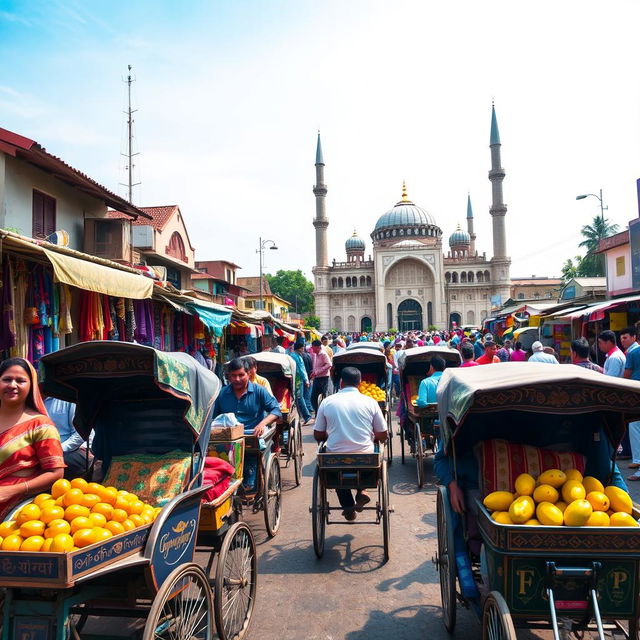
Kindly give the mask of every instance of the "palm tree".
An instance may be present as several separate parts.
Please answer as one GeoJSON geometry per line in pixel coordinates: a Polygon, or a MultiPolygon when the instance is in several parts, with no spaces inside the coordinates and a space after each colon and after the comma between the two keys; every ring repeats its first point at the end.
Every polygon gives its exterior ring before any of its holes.
{"type": "Polygon", "coordinates": [[[618,232],[619,228],[618,224],[612,223],[600,216],[594,216],[592,224],[582,226],[581,233],[585,239],[578,245],[587,249],[587,254],[580,264],[580,275],[585,276],[605,276],[604,259],[604,255],[594,253],[598,248],[600,240],[618,232]]]}

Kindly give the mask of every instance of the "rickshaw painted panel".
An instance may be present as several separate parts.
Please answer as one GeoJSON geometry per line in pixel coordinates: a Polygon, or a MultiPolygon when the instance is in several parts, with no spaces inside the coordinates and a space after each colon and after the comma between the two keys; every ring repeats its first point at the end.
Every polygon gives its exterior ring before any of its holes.
{"type": "Polygon", "coordinates": [[[10,581],[21,580],[29,581],[33,580],[44,581],[57,581],[66,574],[66,555],[58,553],[47,553],[41,552],[32,554],[22,551],[1,551],[0,556],[0,585],[6,584],[10,581]]]}
{"type": "Polygon", "coordinates": [[[367,453],[318,453],[317,458],[318,464],[320,468],[327,468],[346,467],[350,468],[357,467],[379,467],[381,463],[381,454],[377,453],[365,454],[367,453]]]}
{"type": "Polygon", "coordinates": [[[199,527],[200,531],[218,531],[223,525],[232,508],[232,503],[233,497],[231,496],[218,505],[214,507],[213,506],[203,505],[201,512],[199,527]]]}
{"type": "Polygon", "coordinates": [[[48,640],[51,636],[51,619],[47,617],[31,616],[16,616],[13,620],[13,630],[12,637],[22,640],[48,640]]]}

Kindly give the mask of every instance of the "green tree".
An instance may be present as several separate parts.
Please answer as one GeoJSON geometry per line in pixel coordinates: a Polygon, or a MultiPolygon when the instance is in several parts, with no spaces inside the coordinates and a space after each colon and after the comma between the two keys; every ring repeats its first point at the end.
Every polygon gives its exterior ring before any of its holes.
{"type": "Polygon", "coordinates": [[[580,266],[583,258],[577,254],[574,258],[567,259],[563,265],[561,273],[562,275],[562,280],[566,282],[580,275],[580,266]]]}
{"type": "Polygon", "coordinates": [[[314,311],[314,302],[313,293],[314,287],[313,283],[306,278],[301,270],[278,270],[275,275],[267,274],[265,277],[269,284],[272,292],[282,298],[290,302],[291,305],[290,310],[304,315],[314,311]]]}
{"type": "Polygon", "coordinates": [[[587,249],[587,255],[581,260],[579,270],[579,275],[589,277],[605,275],[604,255],[595,253],[598,248],[600,240],[618,232],[619,226],[604,219],[600,216],[595,216],[591,224],[582,226],[581,233],[584,239],[578,246],[587,249]]]}
{"type": "Polygon", "coordinates": [[[308,327],[312,327],[318,329],[320,326],[320,319],[318,316],[314,315],[309,315],[305,317],[305,326],[308,327]]]}

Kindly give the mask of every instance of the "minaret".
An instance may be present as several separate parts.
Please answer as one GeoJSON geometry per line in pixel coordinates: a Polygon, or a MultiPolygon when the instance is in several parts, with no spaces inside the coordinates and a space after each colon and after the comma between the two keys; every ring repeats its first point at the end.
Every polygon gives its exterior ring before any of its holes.
{"type": "Polygon", "coordinates": [[[473,212],[470,198],[470,194],[468,194],[467,211],[466,217],[467,219],[467,230],[469,234],[471,242],[470,243],[470,256],[475,256],[476,252],[475,242],[476,238],[476,235],[474,231],[474,225],[473,212]]]}
{"type": "Polygon", "coordinates": [[[489,179],[492,184],[492,204],[490,208],[490,213],[493,219],[493,258],[501,258],[503,259],[507,257],[505,224],[505,217],[507,208],[503,200],[503,196],[502,183],[505,176],[505,172],[501,165],[500,138],[494,104],[492,106],[492,114],[490,138],[491,160],[491,169],[489,172],[489,179]]]}
{"type": "Polygon", "coordinates": [[[316,198],[316,216],[313,221],[313,225],[316,230],[316,267],[328,267],[327,233],[328,221],[326,214],[326,200],[327,188],[324,182],[324,164],[320,136],[320,132],[318,131],[317,145],[315,166],[316,168],[316,183],[313,189],[313,192],[316,198]]]}

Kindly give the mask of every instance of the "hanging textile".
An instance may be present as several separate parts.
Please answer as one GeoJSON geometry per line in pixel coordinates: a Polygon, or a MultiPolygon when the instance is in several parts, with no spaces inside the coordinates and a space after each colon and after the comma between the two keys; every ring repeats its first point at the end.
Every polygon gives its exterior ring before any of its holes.
{"type": "Polygon", "coordinates": [[[207,327],[218,337],[222,336],[223,329],[228,326],[231,320],[231,310],[228,310],[223,307],[218,308],[205,306],[199,304],[188,302],[185,306],[196,313],[204,325],[207,327]]]}
{"type": "Polygon", "coordinates": [[[16,345],[16,332],[14,310],[13,281],[13,271],[10,257],[6,255],[3,264],[0,294],[0,350],[6,350],[10,349],[16,345]]]}
{"type": "Polygon", "coordinates": [[[72,296],[71,291],[68,285],[62,283],[58,285],[59,297],[59,325],[58,327],[60,335],[66,335],[72,333],[73,329],[73,325],[71,315],[72,296]]]}
{"type": "Polygon", "coordinates": [[[26,302],[27,300],[28,276],[26,263],[22,260],[16,260],[14,271],[15,284],[14,307],[14,315],[16,339],[15,347],[11,349],[11,356],[16,357],[28,358],[29,344],[30,337],[24,319],[26,302]]]}

